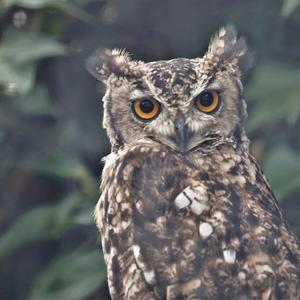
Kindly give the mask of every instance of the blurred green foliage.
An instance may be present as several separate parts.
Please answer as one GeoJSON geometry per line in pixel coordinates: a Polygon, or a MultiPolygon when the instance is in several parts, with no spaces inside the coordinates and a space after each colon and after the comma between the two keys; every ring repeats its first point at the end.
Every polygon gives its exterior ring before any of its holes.
{"type": "Polygon", "coordinates": [[[60,55],[64,53],[64,47],[49,37],[45,36],[41,33],[27,32],[19,32],[10,28],[9,28],[3,33],[2,40],[2,46],[0,49],[0,61],[1,65],[0,82],[3,86],[11,89],[16,93],[26,95],[27,92],[33,88],[34,82],[36,63],[41,59],[51,56],[60,55]]]}
{"type": "MultiPolygon", "coordinates": [[[[20,214],[2,233],[0,240],[0,260],[6,259],[15,251],[38,241],[44,241],[54,239],[60,239],[64,232],[88,227],[91,234],[75,244],[73,249],[66,251],[61,251],[58,255],[51,258],[38,273],[33,276],[25,297],[18,291],[10,295],[22,299],[85,299],[94,292],[105,278],[105,270],[102,256],[100,255],[96,245],[97,237],[93,217],[93,210],[98,194],[98,184],[97,179],[85,165],[78,156],[72,155],[66,150],[55,152],[55,148],[49,149],[49,153],[44,152],[41,156],[23,160],[15,159],[15,154],[6,149],[7,139],[6,134],[18,134],[16,126],[23,126],[26,131],[25,119],[50,118],[52,122],[58,122],[61,117],[60,107],[51,97],[48,90],[47,82],[39,81],[37,73],[41,62],[48,58],[60,56],[68,56],[70,51],[67,45],[59,41],[60,36],[50,27],[63,27],[66,23],[79,20],[86,22],[90,21],[91,16],[78,5],[85,1],[17,0],[15,1],[5,1],[1,8],[0,13],[4,23],[1,34],[0,58],[1,116],[0,142],[1,146],[1,158],[6,157],[7,163],[1,165],[2,180],[12,168],[26,170],[27,175],[45,176],[49,179],[53,178],[70,185],[59,198],[51,203],[42,203],[38,205],[34,205],[20,214]],[[54,15],[60,13],[55,23],[50,23],[51,17],[43,19],[50,7],[54,15]],[[5,22],[8,15],[12,22],[5,22]],[[64,15],[69,18],[64,19],[64,15]]],[[[11,201],[10,195],[5,195],[4,201],[11,201]]],[[[37,145],[33,142],[31,145],[33,153],[37,145]]],[[[61,143],[58,148],[69,147],[61,143]]],[[[34,138],[34,133],[26,132],[34,138]]],[[[51,143],[55,143],[55,139],[51,139],[51,143]]],[[[16,151],[21,153],[23,148],[16,151]]],[[[56,131],[56,127],[49,130],[56,131]]],[[[7,297],[2,294],[1,299],[7,297]]]]}
{"type": "Polygon", "coordinates": [[[208,37],[218,26],[228,22],[233,23],[248,37],[256,53],[257,61],[254,70],[248,75],[245,93],[249,108],[247,128],[253,142],[251,150],[262,165],[294,229],[300,234],[300,223],[293,213],[300,205],[297,200],[300,194],[300,84],[300,39],[296,37],[300,29],[300,0],[270,1],[254,1],[245,5],[218,0],[199,5],[194,1],[167,1],[165,5],[158,1],[132,0],[126,3],[115,0],[104,1],[92,0],[3,0],[0,5],[0,157],[1,200],[0,205],[0,289],[0,299],[106,299],[102,285],[105,279],[105,268],[102,256],[98,250],[99,240],[92,213],[98,198],[98,180],[101,172],[100,157],[109,151],[109,146],[100,127],[101,111],[96,112],[96,83],[84,72],[83,61],[96,46],[117,46],[126,47],[147,60],[169,58],[173,56],[189,56],[205,49],[208,37]],[[178,16],[187,22],[178,25],[178,16]],[[189,38],[192,46],[186,45],[185,38],[189,38]],[[261,14],[260,8],[268,9],[261,14]],[[168,11],[169,18],[164,17],[168,11]]]}

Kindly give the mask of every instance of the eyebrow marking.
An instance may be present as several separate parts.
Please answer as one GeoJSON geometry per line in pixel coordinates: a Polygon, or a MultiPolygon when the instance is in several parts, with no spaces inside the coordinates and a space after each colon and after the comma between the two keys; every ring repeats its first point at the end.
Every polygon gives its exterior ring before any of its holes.
{"type": "Polygon", "coordinates": [[[129,95],[129,100],[133,100],[139,98],[141,98],[147,96],[151,96],[150,92],[139,90],[141,89],[134,89],[129,95]]]}

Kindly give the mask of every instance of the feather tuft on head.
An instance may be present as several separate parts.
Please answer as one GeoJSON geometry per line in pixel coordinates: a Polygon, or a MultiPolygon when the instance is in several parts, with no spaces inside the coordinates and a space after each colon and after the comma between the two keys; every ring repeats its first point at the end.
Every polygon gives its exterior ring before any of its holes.
{"type": "Polygon", "coordinates": [[[207,53],[215,57],[219,62],[221,64],[226,61],[228,61],[238,66],[241,72],[244,72],[251,68],[253,61],[253,55],[243,37],[238,38],[236,30],[233,25],[227,25],[226,27],[221,27],[217,33],[213,36],[210,42],[207,53]]]}
{"type": "Polygon", "coordinates": [[[86,68],[92,76],[93,76],[97,79],[105,83],[113,73],[116,77],[133,77],[138,75],[136,66],[141,62],[132,61],[128,52],[123,49],[112,49],[114,50],[106,49],[102,49],[97,51],[86,61],[86,68]]]}

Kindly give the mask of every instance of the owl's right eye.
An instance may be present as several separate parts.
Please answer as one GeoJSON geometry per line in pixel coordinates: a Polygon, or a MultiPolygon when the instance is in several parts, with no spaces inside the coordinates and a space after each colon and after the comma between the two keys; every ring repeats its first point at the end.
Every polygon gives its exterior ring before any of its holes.
{"type": "Polygon", "coordinates": [[[142,98],[144,99],[139,99],[134,101],[132,105],[132,109],[135,115],[140,119],[144,121],[150,121],[154,119],[159,115],[161,108],[159,102],[153,99],[147,98],[142,98]]]}

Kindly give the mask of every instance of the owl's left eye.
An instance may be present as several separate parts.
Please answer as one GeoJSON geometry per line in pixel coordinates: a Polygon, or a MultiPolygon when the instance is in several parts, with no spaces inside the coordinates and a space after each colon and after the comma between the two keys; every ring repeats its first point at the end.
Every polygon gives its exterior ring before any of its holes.
{"type": "Polygon", "coordinates": [[[136,116],[140,119],[145,121],[149,121],[152,120],[157,117],[160,112],[161,107],[160,106],[159,102],[153,99],[143,98],[145,99],[139,99],[134,101],[132,105],[132,109],[136,116]]]}
{"type": "Polygon", "coordinates": [[[195,97],[195,104],[198,109],[199,110],[204,113],[212,113],[216,111],[219,107],[220,103],[220,99],[219,94],[217,91],[205,91],[195,97]]]}

